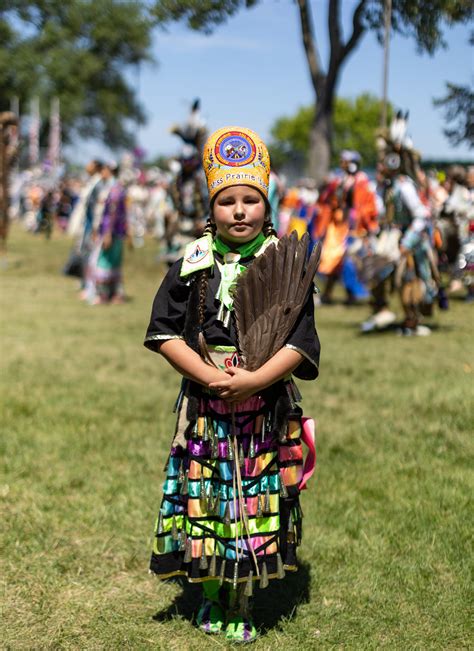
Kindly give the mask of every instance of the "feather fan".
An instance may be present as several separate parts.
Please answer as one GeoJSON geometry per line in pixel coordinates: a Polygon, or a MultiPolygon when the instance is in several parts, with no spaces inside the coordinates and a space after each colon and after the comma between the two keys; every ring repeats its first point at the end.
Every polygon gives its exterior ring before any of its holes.
{"type": "Polygon", "coordinates": [[[299,241],[295,230],[290,235],[282,237],[276,244],[269,245],[262,255],[258,256],[239,278],[236,285],[233,304],[240,352],[244,361],[244,368],[251,371],[258,369],[283,347],[307,299],[318,266],[321,246],[317,244],[307,261],[309,237],[306,233],[299,241]]]}

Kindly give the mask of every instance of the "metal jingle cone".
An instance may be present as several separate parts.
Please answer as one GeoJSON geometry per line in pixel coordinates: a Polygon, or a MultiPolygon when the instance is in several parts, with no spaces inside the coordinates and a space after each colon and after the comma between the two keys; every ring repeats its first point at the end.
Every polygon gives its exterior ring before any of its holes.
{"type": "Polygon", "coordinates": [[[293,523],[293,517],[291,511],[290,512],[288,522],[288,532],[291,533],[289,532],[293,533],[294,526],[293,523]]]}
{"type": "Polygon", "coordinates": [[[261,440],[263,444],[265,438],[266,432],[266,418],[264,414],[262,421],[261,432],[261,440]]]}
{"type": "Polygon", "coordinates": [[[244,592],[244,596],[245,596],[249,598],[253,596],[253,570],[250,570],[249,573],[246,584],[244,592]]]}
{"type": "Polygon", "coordinates": [[[207,498],[207,508],[208,514],[211,514],[213,512],[214,508],[214,501],[213,494],[211,486],[207,498]]]}
{"type": "Polygon", "coordinates": [[[249,457],[251,458],[255,458],[255,448],[254,437],[252,433],[250,440],[249,447],[249,457]]]}
{"type": "Polygon", "coordinates": [[[219,585],[222,586],[225,576],[226,558],[222,559],[219,576],[219,585]]]}
{"type": "Polygon", "coordinates": [[[262,494],[258,493],[257,498],[257,507],[256,516],[257,518],[261,518],[263,515],[261,500],[261,495],[262,494]]]}
{"type": "Polygon", "coordinates": [[[294,542],[295,538],[294,531],[294,527],[293,518],[291,512],[289,518],[288,522],[287,537],[288,542],[294,542]]]}
{"type": "Polygon", "coordinates": [[[266,562],[264,561],[263,563],[261,572],[259,585],[260,589],[264,589],[269,586],[268,572],[266,562]]]}
{"type": "Polygon", "coordinates": [[[201,501],[206,499],[206,491],[204,475],[204,467],[201,468],[200,487],[200,497],[201,501]]]}
{"type": "Polygon", "coordinates": [[[245,463],[245,457],[243,447],[243,445],[241,445],[239,451],[239,465],[242,469],[244,467],[245,463]]]}
{"type": "Polygon", "coordinates": [[[220,517],[220,502],[221,504],[220,492],[218,492],[217,497],[214,503],[213,510],[216,516],[220,517]]]}
{"type": "Polygon", "coordinates": [[[182,484],[185,478],[184,470],[182,465],[181,464],[179,469],[178,476],[178,482],[182,484]]]}
{"type": "Polygon", "coordinates": [[[163,513],[162,513],[161,509],[159,512],[157,528],[157,534],[159,535],[164,533],[163,513]]]}
{"type": "Polygon", "coordinates": [[[233,450],[233,445],[230,436],[228,436],[227,439],[227,460],[229,461],[233,461],[234,457],[233,450]]]}
{"type": "Polygon", "coordinates": [[[211,561],[209,566],[208,575],[214,577],[217,575],[217,560],[216,547],[212,556],[211,561]]]}
{"type": "Polygon", "coordinates": [[[185,552],[183,559],[184,564],[185,563],[190,563],[192,560],[192,541],[191,537],[188,537],[186,541],[185,552]]]}
{"type": "Polygon", "coordinates": [[[157,540],[157,547],[158,553],[162,554],[163,553],[165,552],[165,537],[163,536],[156,536],[157,540]]]}
{"type": "Polygon", "coordinates": [[[207,416],[203,416],[203,437],[202,435],[203,442],[205,442],[209,441],[209,437],[208,420],[207,416]]]}
{"type": "Polygon", "coordinates": [[[179,551],[185,551],[186,547],[186,533],[184,529],[182,530],[181,531],[180,540],[179,551]]]}
{"type": "Polygon", "coordinates": [[[263,510],[265,514],[269,514],[271,512],[270,495],[270,489],[268,484],[265,492],[264,505],[263,510]]]}
{"type": "Polygon", "coordinates": [[[216,435],[214,428],[213,423],[212,417],[208,417],[208,421],[209,437],[210,439],[214,439],[216,435]]]}
{"type": "Polygon", "coordinates": [[[283,499],[288,498],[288,492],[285,484],[282,477],[281,472],[279,476],[280,482],[280,497],[285,498],[283,499]]]}
{"type": "Polygon", "coordinates": [[[272,420],[271,413],[268,413],[267,418],[266,428],[267,432],[271,432],[272,430],[272,420]]]}
{"type": "Polygon", "coordinates": [[[233,581],[233,585],[234,591],[237,587],[238,583],[239,569],[239,565],[238,561],[235,561],[234,566],[233,581]]]}
{"type": "Polygon", "coordinates": [[[205,539],[203,539],[202,544],[202,550],[200,559],[199,564],[199,569],[202,570],[207,570],[208,568],[208,563],[206,554],[205,543],[205,539]]]}
{"type": "Polygon", "coordinates": [[[214,433],[213,432],[211,443],[211,458],[213,459],[217,459],[219,455],[218,440],[218,436],[214,433]]]}
{"type": "Polygon", "coordinates": [[[228,500],[226,505],[224,518],[224,522],[226,525],[230,525],[231,524],[230,505],[230,500],[228,500]]]}
{"type": "Polygon", "coordinates": [[[228,329],[230,324],[231,314],[232,313],[228,310],[226,310],[225,313],[223,323],[224,327],[228,329]]]}
{"type": "Polygon", "coordinates": [[[219,306],[216,318],[218,321],[223,322],[224,318],[224,304],[221,302],[219,306]]]}
{"type": "Polygon", "coordinates": [[[184,480],[181,487],[181,491],[180,491],[182,495],[187,495],[188,493],[188,480],[189,470],[186,470],[184,480]]]}
{"type": "Polygon", "coordinates": [[[285,572],[282,559],[279,552],[278,554],[277,552],[277,575],[278,579],[283,579],[285,576],[285,572]]]}
{"type": "Polygon", "coordinates": [[[177,525],[175,516],[173,514],[172,523],[172,528],[171,530],[172,540],[176,542],[179,538],[179,533],[177,525]]]}

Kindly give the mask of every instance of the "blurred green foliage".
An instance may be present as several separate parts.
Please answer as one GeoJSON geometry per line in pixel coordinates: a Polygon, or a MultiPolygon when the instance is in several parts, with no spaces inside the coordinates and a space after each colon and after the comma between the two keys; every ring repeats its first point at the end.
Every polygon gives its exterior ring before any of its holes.
{"type": "Polygon", "coordinates": [[[447,126],[444,130],[444,133],[453,147],[463,143],[467,144],[471,149],[474,148],[474,86],[462,85],[447,83],[446,86],[447,93],[444,97],[435,99],[433,102],[435,106],[444,109],[447,126]]]}
{"type": "MultiPolygon", "coordinates": [[[[363,167],[375,167],[376,152],[375,147],[375,135],[380,122],[380,100],[375,96],[365,92],[353,99],[337,98],[335,102],[333,125],[333,145],[332,164],[337,165],[341,150],[346,149],[356,150],[361,154],[363,167]]],[[[314,106],[306,106],[299,109],[294,116],[278,118],[270,130],[274,141],[270,145],[272,164],[278,167],[296,155],[298,159],[306,161],[309,148],[309,137],[312,123],[314,119],[314,106]]],[[[388,105],[388,118],[392,119],[393,107],[388,105]]]]}
{"type": "Polygon", "coordinates": [[[151,31],[156,22],[143,2],[107,0],[76,0],[72,2],[61,0],[38,0],[34,2],[23,0],[0,0],[0,110],[9,109],[12,96],[18,97],[22,106],[35,96],[39,96],[44,127],[42,134],[44,140],[50,101],[54,96],[60,98],[63,138],[69,142],[76,136],[99,139],[109,146],[130,146],[133,142],[133,125],[145,121],[145,114],[136,97],[134,78],[125,72],[135,65],[136,78],[141,62],[151,61],[151,31]]]}

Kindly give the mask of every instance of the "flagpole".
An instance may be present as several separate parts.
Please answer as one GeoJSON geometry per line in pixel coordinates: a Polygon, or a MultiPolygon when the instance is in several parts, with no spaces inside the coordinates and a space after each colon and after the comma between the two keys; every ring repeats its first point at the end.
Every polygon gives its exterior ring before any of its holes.
{"type": "Polygon", "coordinates": [[[48,158],[54,176],[60,164],[61,133],[60,116],[60,101],[58,97],[52,99],[51,105],[49,139],[48,158]]]}
{"type": "Polygon", "coordinates": [[[384,0],[384,54],[383,77],[383,95],[382,102],[381,125],[384,129],[387,125],[387,113],[388,91],[389,54],[391,24],[392,0],[384,0]]]}
{"type": "Polygon", "coordinates": [[[39,161],[39,143],[40,121],[40,110],[39,97],[33,97],[30,102],[30,114],[29,137],[29,163],[31,167],[35,166],[39,161]]]}

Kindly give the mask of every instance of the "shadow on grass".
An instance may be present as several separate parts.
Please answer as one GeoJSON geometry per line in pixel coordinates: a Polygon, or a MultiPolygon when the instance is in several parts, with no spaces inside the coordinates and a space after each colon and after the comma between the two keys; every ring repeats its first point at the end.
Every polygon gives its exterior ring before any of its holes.
{"type": "MultiPolygon", "coordinates": [[[[283,580],[272,580],[266,590],[260,590],[255,585],[253,604],[253,617],[257,628],[264,633],[278,626],[282,620],[287,620],[296,616],[298,607],[302,604],[308,603],[310,599],[310,566],[306,563],[300,563],[298,572],[294,573],[288,572],[283,580]]],[[[172,580],[181,586],[182,590],[167,608],[153,615],[153,620],[157,622],[163,622],[171,620],[176,617],[181,617],[192,622],[202,601],[202,589],[200,585],[190,584],[181,578],[172,580]]]]}
{"type": "Polygon", "coordinates": [[[300,562],[298,572],[292,573],[288,572],[283,580],[273,580],[265,590],[255,590],[253,613],[256,626],[263,634],[279,625],[281,621],[291,619],[296,616],[298,607],[310,601],[310,564],[300,562]]]}
{"type": "MultiPolygon", "coordinates": [[[[385,327],[365,332],[361,330],[360,323],[352,322],[354,323],[344,323],[342,329],[353,330],[358,337],[368,338],[398,335],[396,336],[401,336],[402,322],[400,321],[385,327]]],[[[423,325],[428,326],[429,330],[433,332],[449,332],[457,330],[454,326],[437,323],[423,322],[423,325]]]]}

